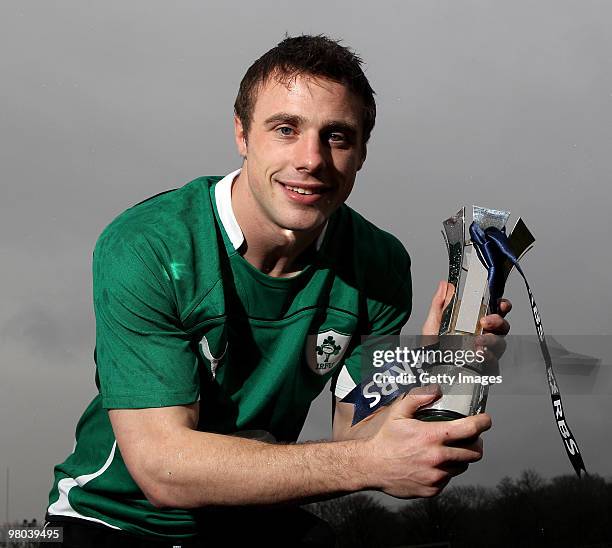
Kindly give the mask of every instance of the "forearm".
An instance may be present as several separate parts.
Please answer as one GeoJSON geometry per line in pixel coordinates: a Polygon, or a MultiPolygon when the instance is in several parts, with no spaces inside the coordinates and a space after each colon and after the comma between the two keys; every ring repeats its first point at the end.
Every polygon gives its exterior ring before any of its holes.
{"type": "Polygon", "coordinates": [[[190,508],[211,505],[239,505],[310,501],[369,488],[366,470],[367,453],[361,441],[324,442],[284,445],[273,444],[247,439],[184,429],[149,460],[149,468],[151,476],[149,498],[155,505],[179,508],[190,508]]]}

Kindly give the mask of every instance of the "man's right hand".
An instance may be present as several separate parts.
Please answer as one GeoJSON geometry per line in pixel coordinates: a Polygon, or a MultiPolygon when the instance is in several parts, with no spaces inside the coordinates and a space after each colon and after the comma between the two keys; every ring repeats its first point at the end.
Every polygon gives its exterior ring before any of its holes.
{"type": "Polygon", "coordinates": [[[375,488],[398,498],[430,497],[438,494],[453,477],[465,471],[469,463],[482,459],[483,447],[480,434],[491,427],[491,417],[484,413],[453,421],[425,422],[413,418],[416,411],[439,397],[439,389],[434,384],[429,386],[415,389],[390,405],[377,432],[364,440],[366,460],[364,473],[369,476],[369,483],[375,488]]]}

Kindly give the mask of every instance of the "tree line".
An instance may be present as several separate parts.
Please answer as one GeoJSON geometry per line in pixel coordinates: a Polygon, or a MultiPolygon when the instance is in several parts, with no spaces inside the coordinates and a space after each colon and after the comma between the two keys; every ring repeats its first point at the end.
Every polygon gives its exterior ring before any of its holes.
{"type": "Polygon", "coordinates": [[[340,548],[375,548],[421,546],[463,548],[548,547],[595,548],[612,547],[612,483],[597,475],[578,477],[565,475],[546,480],[532,470],[526,470],[516,479],[505,477],[493,488],[474,486],[449,487],[436,497],[411,501],[393,511],[367,494],[360,493],[329,501],[308,505],[307,509],[328,521],[337,534],[340,548]]]}

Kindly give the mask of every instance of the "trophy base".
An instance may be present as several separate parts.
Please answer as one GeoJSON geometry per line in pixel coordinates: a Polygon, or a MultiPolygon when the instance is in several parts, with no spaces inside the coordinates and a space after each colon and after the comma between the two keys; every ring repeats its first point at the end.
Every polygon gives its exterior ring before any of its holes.
{"type": "Polygon", "coordinates": [[[414,417],[421,420],[435,421],[454,420],[484,412],[489,385],[480,384],[481,377],[480,373],[468,367],[451,365],[440,365],[436,364],[425,369],[433,377],[437,377],[443,380],[438,384],[441,394],[437,400],[423,407],[416,412],[414,417]]]}
{"type": "Polygon", "coordinates": [[[423,421],[427,422],[442,421],[450,421],[458,419],[465,418],[466,415],[453,411],[449,410],[437,409],[421,409],[414,414],[414,418],[423,421]]]}

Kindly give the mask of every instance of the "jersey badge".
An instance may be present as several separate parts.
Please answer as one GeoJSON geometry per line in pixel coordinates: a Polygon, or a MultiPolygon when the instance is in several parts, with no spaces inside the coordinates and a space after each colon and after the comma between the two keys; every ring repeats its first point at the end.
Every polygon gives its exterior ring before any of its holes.
{"type": "Polygon", "coordinates": [[[351,336],[340,333],[332,329],[317,334],[308,336],[306,351],[306,358],[308,365],[313,372],[319,375],[324,375],[336,366],[342,358],[350,342],[351,336]]]}

